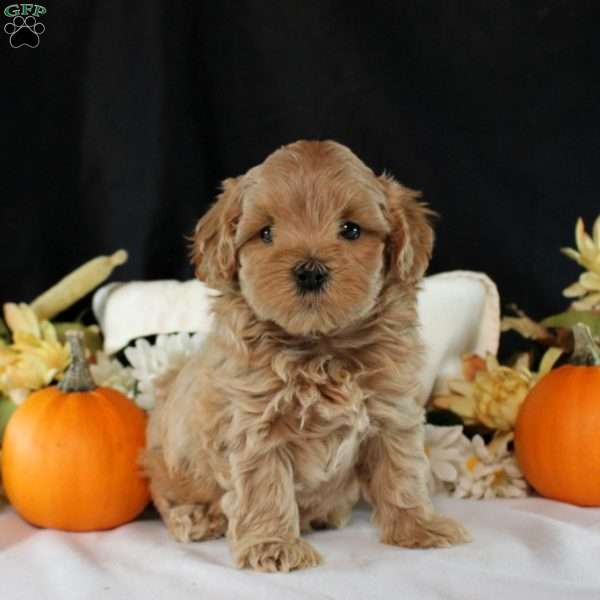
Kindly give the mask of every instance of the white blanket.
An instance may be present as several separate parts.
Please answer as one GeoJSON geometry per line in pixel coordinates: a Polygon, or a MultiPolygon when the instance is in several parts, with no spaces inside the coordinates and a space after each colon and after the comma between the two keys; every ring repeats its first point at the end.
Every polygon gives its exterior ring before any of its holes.
{"type": "Polygon", "coordinates": [[[141,520],[108,532],[75,534],[33,528],[19,519],[10,507],[0,508],[0,599],[5,600],[84,600],[91,599],[196,600],[304,600],[438,599],[467,600],[571,600],[600,598],[600,509],[584,509],[537,498],[514,500],[476,501],[435,498],[438,509],[465,522],[475,538],[470,545],[441,550],[410,550],[381,545],[365,508],[356,509],[350,526],[342,530],[318,532],[307,536],[327,561],[322,567],[289,574],[262,574],[234,569],[227,544],[224,540],[182,545],[171,540],[159,520],[141,520]]]}

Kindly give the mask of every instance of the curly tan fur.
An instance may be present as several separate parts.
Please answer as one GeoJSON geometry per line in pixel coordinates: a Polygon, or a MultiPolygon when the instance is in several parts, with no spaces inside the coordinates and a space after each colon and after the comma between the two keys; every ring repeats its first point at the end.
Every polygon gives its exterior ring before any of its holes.
{"type": "Polygon", "coordinates": [[[414,401],[422,352],[416,313],[416,288],[428,264],[433,242],[428,209],[417,202],[418,194],[384,175],[378,178],[352,152],[335,142],[299,142],[281,148],[244,176],[227,180],[216,203],[197,224],[193,253],[198,276],[222,293],[214,302],[215,328],[200,352],[182,369],[167,399],[152,410],[144,461],[156,505],[173,536],[181,542],[228,535],[237,566],[269,571],[286,571],[320,564],[320,556],[300,535],[314,527],[342,527],[361,493],[372,505],[382,542],[410,547],[442,547],[467,541],[469,535],[456,521],[435,514],[426,490],[426,461],[423,444],[424,409],[414,401]],[[293,268],[300,260],[317,260],[328,266],[331,276],[323,292],[299,295],[292,274],[293,268]],[[363,232],[354,242],[339,236],[340,226],[344,221],[358,222],[363,232]],[[265,244],[259,233],[266,226],[272,226],[273,242],[265,244]]]}

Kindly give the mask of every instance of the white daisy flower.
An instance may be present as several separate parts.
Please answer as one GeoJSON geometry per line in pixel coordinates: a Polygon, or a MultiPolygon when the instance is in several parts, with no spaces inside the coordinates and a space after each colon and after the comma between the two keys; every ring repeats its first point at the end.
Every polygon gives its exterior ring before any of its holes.
{"type": "Polygon", "coordinates": [[[132,367],[132,373],[138,384],[138,394],[135,402],[144,409],[151,409],[155,404],[157,400],[166,397],[170,385],[189,357],[200,348],[205,338],[203,334],[178,333],[170,335],[162,334],[158,336],[154,345],[143,339],[138,340],[134,347],[125,348],[125,354],[132,367]]]}
{"type": "Polygon", "coordinates": [[[90,365],[90,369],[94,382],[99,386],[109,387],[115,389],[134,399],[135,391],[135,380],[131,368],[124,366],[118,359],[112,358],[100,350],[95,356],[95,363],[90,365]]]}
{"type": "Polygon", "coordinates": [[[497,436],[486,446],[481,436],[477,435],[471,440],[469,453],[461,468],[456,487],[453,494],[454,497],[463,498],[486,499],[493,498],[514,498],[527,496],[527,485],[519,468],[514,454],[508,450],[508,445],[515,435],[511,432],[497,436]]]}
{"type": "Polygon", "coordinates": [[[462,425],[454,426],[438,426],[425,424],[425,452],[430,464],[428,486],[430,493],[447,492],[453,488],[458,479],[461,464],[465,461],[470,445],[468,440],[463,434],[463,429],[462,425]]]}

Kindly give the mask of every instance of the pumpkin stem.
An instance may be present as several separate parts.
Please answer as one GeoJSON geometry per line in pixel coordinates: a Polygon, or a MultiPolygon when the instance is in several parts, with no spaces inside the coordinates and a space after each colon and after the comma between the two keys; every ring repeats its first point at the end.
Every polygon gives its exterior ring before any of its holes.
{"type": "Polygon", "coordinates": [[[574,350],[570,360],[571,363],[584,366],[600,366],[600,349],[593,339],[590,328],[586,325],[582,323],[577,323],[572,328],[574,340],[574,350]]]}
{"type": "Polygon", "coordinates": [[[58,386],[63,392],[78,392],[95,390],[97,386],[95,384],[89,369],[85,354],[83,342],[84,336],[82,331],[74,330],[69,330],[65,332],[65,336],[70,349],[71,358],[71,362],[66,372],[58,386]]]}

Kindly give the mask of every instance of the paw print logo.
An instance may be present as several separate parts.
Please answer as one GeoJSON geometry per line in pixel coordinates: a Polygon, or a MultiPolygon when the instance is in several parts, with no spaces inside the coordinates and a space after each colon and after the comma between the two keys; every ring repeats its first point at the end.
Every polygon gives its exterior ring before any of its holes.
{"type": "Polygon", "coordinates": [[[39,45],[40,37],[45,31],[45,27],[43,23],[37,21],[36,16],[30,15],[24,17],[19,15],[13,17],[12,21],[5,24],[4,29],[5,33],[9,35],[10,44],[12,48],[18,48],[23,46],[27,46],[31,48],[35,48],[39,45]]]}

